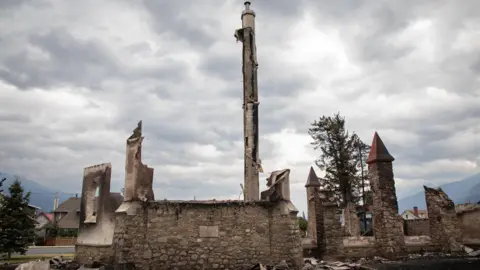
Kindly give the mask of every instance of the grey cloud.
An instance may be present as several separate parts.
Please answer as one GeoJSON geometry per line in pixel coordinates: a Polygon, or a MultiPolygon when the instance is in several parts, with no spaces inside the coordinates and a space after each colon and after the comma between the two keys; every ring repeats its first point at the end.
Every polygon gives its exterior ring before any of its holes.
{"type": "MultiPolygon", "coordinates": [[[[158,38],[189,45],[197,65],[170,57],[168,49],[159,56],[145,40],[120,49],[125,55],[162,58],[155,66],[130,65],[108,48],[119,44],[104,44],[99,39],[74,36],[69,30],[69,22],[59,22],[58,27],[41,31],[33,27],[0,37],[0,79],[23,90],[32,88],[53,89],[61,86],[70,89],[80,86],[91,90],[80,93],[88,101],[83,110],[98,111],[99,116],[90,116],[80,119],[62,119],[55,123],[30,122],[36,115],[18,105],[19,110],[1,114],[0,120],[6,127],[0,135],[0,170],[26,175],[47,185],[56,186],[60,183],[68,183],[67,192],[80,189],[83,167],[102,162],[113,162],[113,189],[118,190],[123,186],[125,141],[139,120],[144,120],[143,160],[155,169],[155,186],[159,191],[157,198],[181,199],[215,197],[240,193],[239,183],[243,181],[243,166],[232,166],[243,159],[242,100],[241,47],[231,35],[232,50],[221,51],[213,46],[217,41],[227,39],[216,32],[226,16],[235,16],[239,28],[243,0],[238,3],[238,12],[230,14],[219,13],[217,8],[234,2],[202,1],[146,1],[113,1],[130,7],[127,12],[137,13],[158,38]],[[190,147],[194,144],[213,144],[222,157],[192,156],[190,147]],[[198,175],[172,173],[172,165],[189,169],[201,165],[205,167],[198,175]],[[45,54],[48,58],[33,59],[24,42],[45,54]],[[207,12],[212,12],[209,18],[201,19],[207,12]],[[68,121],[72,125],[60,126],[68,121]]],[[[373,129],[377,129],[395,158],[396,176],[407,180],[422,177],[432,182],[461,179],[462,173],[450,171],[415,171],[428,162],[444,158],[472,159],[475,151],[467,151],[472,142],[460,141],[456,144],[447,143],[464,130],[474,127],[480,118],[478,106],[464,105],[461,110],[440,110],[434,114],[419,110],[419,115],[399,113],[388,119],[379,112],[364,117],[361,106],[376,106],[373,100],[379,94],[401,98],[403,93],[414,93],[428,86],[442,88],[473,100],[479,97],[472,94],[478,87],[478,51],[453,51],[451,42],[458,32],[477,20],[479,1],[466,1],[460,7],[445,1],[297,1],[278,0],[272,1],[252,1],[252,7],[257,13],[261,136],[267,136],[292,126],[300,134],[307,134],[309,123],[319,117],[318,113],[331,114],[346,107],[347,120],[370,143],[373,129]],[[276,53],[286,50],[286,41],[293,42],[287,32],[310,11],[320,28],[336,30],[350,62],[361,70],[360,75],[341,76],[332,82],[323,82],[322,77],[332,70],[338,69],[335,58],[322,59],[320,74],[311,77],[309,70],[295,70],[281,62],[276,53]],[[420,60],[407,58],[417,45],[415,40],[401,48],[389,42],[389,38],[401,32],[414,20],[419,18],[429,18],[442,23],[437,34],[440,57],[439,63],[427,63],[420,60]],[[297,100],[303,93],[321,89],[336,97],[337,103],[318,100],[318,108],[307,108],[297,100]],[[384,135],[383,130],[393,133],[407,131],[419,138],[416,143],[384,135]],[[371,102],[358,105],[357,100],[365,97],[371,102]]],[[[260,144],[261,157],[264,162],[276,160],[276,145],[262,137],[260,144]]],[[[294,166],[308,170],[309,163],[299,162],[294,166]]],[[[10,5],[8,10],[22,12],[18,5],[10,5]]],[[[98,10],[104,8],[103,3],[96,3],[98,10]]],[[[23,5],[35,3],[24,0],[23,5]]],[[[26,16],[24,24],[30,24],[26,16]]]]}
{"type": "Polygon", "coordinates": [[[27,116],[20,114],[14,113],[2,112],[2,113],[0,116],[0,122],[9,123],[16,123],[21,122],[25,123],[26,122],[30,122],[31,118],[27,116]]]}
{"type": "Polygon", "coordinates": [[[185,17],[181,17],[182,13],[188,10],[193,13],[198,12],[208,12],[208,5],[204,2],[200,5],[194,5],[196,7],[193,10],[188,7],[192,5],[192,3],[186,4],[185,2],[177,1],[165,1],[143,0],[143,4],[150,17],[153,29],[160,35],[168,33],[188,42],[193,46],[198,46],[205,49],[215,42],[215,38],[214,33],[208,32],[204,27],[210,27],[214,28],[215,24],[214,20],[204,20],[200,23],[193,20],[192,21],[190,16],[185,17]]]}
{"type": "MultiPolygon", "coordinates": [[[[8,68],[0,69],[0,78],[21,89],[28,89],[36,87],[48,88],[72,84],[93,89],[102,89],[102,82],[108,79],[113,80],[128,80],[132,81],[146,79],[158,80],[164,78],[169,78],[173,84],[180,81],[184,78],[184,73],[178,71],[185,69],[185,64],[177,61],[165,59],[156,67],[148,67],[130,68],[127,63],[120,62],[109,50],[104,44],[97,40],[80,41],[63,29],[56,29],[43,34],[33,34],[28,37],[28,43],[47,54],[48,59],[38,60],[32,59],[26,49],[21,50],[9,55],[3,55],[3,65],[8,68]]],[[[0,40],[0,45],[8,46],[8,40],[12,37],[8,36],[0,40]]]]}
{"type": "MultiPolygon", "coordinates": [[[[0,69],[0,76],[8,82],[22,89],[27,89],[33,87],[43,87],[48,88],[69,83],[74,83],[81,86],[94,87],[98,87],[98,82],[103,78],[117,73],[119,69],[114,57],[109,54],[107,49],[97,42],[82,42],[77,40],[68,33],[62,30],[57,30],[44,34],[33,34],[28,38],[28,42],[41,50],[48,55],[48,60],[38,61],[30,59],[27,51],[23,50],[12,55],[5,56],[3,63],[8,67],[7,71],[0,69]]],[[[6,37],[2,42],[8,42],[6,37]]]]}

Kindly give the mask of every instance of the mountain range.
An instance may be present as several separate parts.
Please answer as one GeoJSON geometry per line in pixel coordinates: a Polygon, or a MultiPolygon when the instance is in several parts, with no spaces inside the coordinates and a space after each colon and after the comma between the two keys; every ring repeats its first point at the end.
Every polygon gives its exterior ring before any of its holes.
{"type": "MultiPolygon", "coordinates": [[[[31,192],[30,199],[30,204],[40,208],[44,211],[48,212],[52,210],[56,191],[50,189],[34,181],[30,180],[20,177],[20,181],[23,187],[25,192],[29,191],[31,192]]],[[[15,180],[15,176],[6,173],[0,172],[0,179],[7,178],[3,185],[2,189],[8,194],[8,189],[15,180]]],[[[59,193],[59,204],[75,194],[69,194],[59,193]]]]}
{"type": "MultiPolygon", "coordinates": [[[[480,202],[480,173],[478,173],[459,181],[450,183],[440,186],[455,203],[458,204],[470,202],[475,203],[480,202]]],[[[48,188],[34,181],[22,178],[20,178],[24,190],[31,192],[30,204],[39,207],[44,211],[51,211],[52,209],[56,191],[48,188]]],[[[420,209],[426,209],[426,206],[423,188],[422,190],[415,194],[398,200],[400,213],[408,209],[412,209],[416,206],[420,209]]],[[[4,183],[3,190],[8,193],[8,187],[14,182],[15,178],[13,175],[1,172],[0,173],[0,180],[4,178],[8,179],[4,183]]],[[[59,204],[75,194],[71,194],[59,193],[59,204]]]]}
{"type": "MultiPolygon", "coordinates": [[[[469,203],[476,203],[480,201],[480,173],[476,174],[466,178],[459,181],[446,184],[440,186],[445,193],[453,200],[455,204],[469,203]]],[[[426,205],[424,191],[422,187],[422,190],[415,194],[398,200],[399,212],[401,213],[405,210],[412,209],[416,206],[420,209],[426,209],[426,205]]]]}

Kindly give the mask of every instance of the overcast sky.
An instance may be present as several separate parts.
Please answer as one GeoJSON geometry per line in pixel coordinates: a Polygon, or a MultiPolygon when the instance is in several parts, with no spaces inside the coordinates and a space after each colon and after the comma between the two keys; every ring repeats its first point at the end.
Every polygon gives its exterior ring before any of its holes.
{"type": "MultiPolygon", "coordinates": [[[[154,188],[157,199],[181,199],[238,198],[243,175],[241,42],[236,43],[233,33],[241,26],[240,16],[244,1],[131,0],[73,1],[49,0],[2,0],[0,7],[0,171],[21,175],[58,191],[80,192],[84,167],[110,161],[113,167],[112,191],[119,191],[124,185],[125,141],[139,120],[143,120],[144,135],[143,162],[155,169],[154,188]]],[[[251,7],[255,10],[259,69],[260,117],[260,154],[265,172],[260,181],[263,191],[268,171],[290,167],[293,203],[302,211],[306,208],[304,182],[317,153],[312,149],[307,131],[311,122],[323,114],[332,115],[339,110],[346,118],[347,126],[369,144],[376,129],[394,158],[394,169],[399,198],[427,183],[436,185],[462,179],[479,171],[480,151],[480,1],[359,1],[328,1],[254,0],[251,7]]]]}

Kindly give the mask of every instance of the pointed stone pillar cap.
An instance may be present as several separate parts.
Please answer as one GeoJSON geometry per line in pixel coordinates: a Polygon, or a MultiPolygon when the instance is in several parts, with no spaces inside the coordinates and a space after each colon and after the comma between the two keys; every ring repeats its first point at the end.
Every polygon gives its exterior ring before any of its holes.
{"type": "Polygon", "coordinates": [[[319,181],[317,176],[313,168],[314,167],[310,167],[310,170],[307,179],[307,183],[306,181],[305,187],[316,187],[320,186],[320,181],[319,181]]]}
{"type": "Polygon", "coordinates": [[[367,164],[371,164],[377,162],[390,162],[394,161],[394,157],[392,156],[391,156],[377,132],[375,132],[373,140],[369,154],[367,160],[367,164]]]}

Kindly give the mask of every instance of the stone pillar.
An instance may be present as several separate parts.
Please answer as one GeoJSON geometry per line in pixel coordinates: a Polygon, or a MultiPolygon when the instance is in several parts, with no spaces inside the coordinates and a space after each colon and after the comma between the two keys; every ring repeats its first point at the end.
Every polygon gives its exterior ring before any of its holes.
{"type": "Polygon", "coordinates": [[[336,203],[327,202],[323,204],[323,238],[322,244],[324,244],[323,251],[323,258],[329,260],[335,259],[336,260],[340,260],[344,258],[343,239],[343,232],[341,226],[340,215],[341,211],[336,203]]]}
{"type": "Polygon", "coordinates": [[[308,226],[314,227],[315,238],[316,244],[316,248],[313,252],[314,257],[321,258],[325,252],[325,239],[324,216],[324,210],[323,201],[318,193],[311,197],[309,203],[313,204],[315,218],[311,224],[309,216],[309,222],[308,226]]]}
{"type": "Polygon", "coordinates": [[[444,252],[449,253],[462,251],[462,233],[455,208],[455,204],[441,188],[437,189],[431,188],[424,186],[426,203],[427,205],[430,228],[430,234],[432,243],[436,245],[444,252]]]}
{"type": "Polygon", "coordinates": [[[376,247],[378,255],[386,258],[393,259],[404,254],[405,250],[405,245],[402,224],[399,220],[398,208],[392,163],[394,159],[389,153],[382,141],[376,132],[375,133],[371,148],[367,161],[369,178],[371,185],[373,197],[373,231],[375,238],[376,247]]]}
{"type": "Polygon", "coordinates": [[[355,204],[351,202],[348,202],[343,212],[343,218],[344,222],[345,234],[349,236],[359,236],[360,234],[360,220],[356,213],[355,204]]]}
{"type": "Polygon", "coordinates": [[[315,241],[317,240],[317,225],[316,227],[317,220],[317,216],[316,214],[317,210],[316,208],[317,204],[317,200],[315,199],[317,191],[320,186],[320,183],[317,176],[312,166],[310,170],[308,175],[306,184],[305,185],[306,189],[308,213],[308,234],[307,232],[309,238],[315,241]]]}
{"type": "Polygon", "coordinates": [[[153,181],[153,168],[149,168],[148,166],[143,164],[141,160],[142,144],[143,139],[142,134],[142,121],[140,121],[136,129],[134,130],[132,135],[127,139],[126,150],[125,180],[124,201],[149,201],[154,200],[152,187],[153,181]]]}

